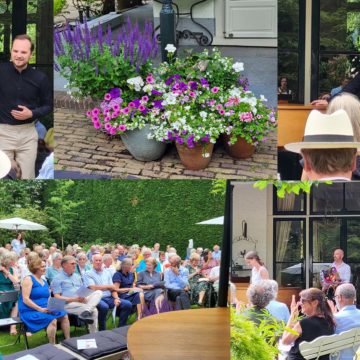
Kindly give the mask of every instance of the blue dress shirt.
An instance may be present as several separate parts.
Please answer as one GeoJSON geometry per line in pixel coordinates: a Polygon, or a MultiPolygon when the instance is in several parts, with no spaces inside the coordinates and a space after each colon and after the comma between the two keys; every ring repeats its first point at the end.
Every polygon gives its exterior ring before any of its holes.
{"type": "Polygon", "coordinates": [[[181,266],[179,269],[179,275],[177,275],[173,272],[171,268],[168,268],[165,272],[164,277],[165,283],[165,287],[169,289],[180,290],[184,289],[187,286],[189,286],[188,278],[189,274],[189,271],[185,268],[181,266]]]}

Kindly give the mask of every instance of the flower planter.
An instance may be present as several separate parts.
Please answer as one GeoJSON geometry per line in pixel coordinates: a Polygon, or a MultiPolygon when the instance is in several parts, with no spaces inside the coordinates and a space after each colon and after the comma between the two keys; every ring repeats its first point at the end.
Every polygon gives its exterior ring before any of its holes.
{"type": "Polygon", "coordinates": [[[185,145],[180,145],[176,142],[176,147],[182,164],[189,170],[200,170],[206,168],[209,164],[211,160],[211,156],[213,151],[214,144],[210,143],[206,143],[205,145],[200,144],[196,144],[194,148],[189,148],[185,145]],[[205,154],[207,156],[202,156],[205,154]]]}
{"type": "Polygon", "coordinates": [[[166,149],[166,143],[159,142],[155,140],[151,139],[147,137],[150,132],[150,125],[146,124],[144,128],[128,131],[121,135],[121,138],[126,148],[131,154],[135,159],[142,161],[153,161],[158,159],[162,157],[166,149]]]}
{"type": "Polygon", "coordinates": [[[229,143],[230,138],[229,134],[224,136],[225,144],[225,149],[228,154],[232,157],[240,159],[245,159],[251,157],[254,153],[256,148],[253,144],[249,144],[246,140],[240,137],[238,137],[236,142],[232,145],[227,144],[229,143]]]}

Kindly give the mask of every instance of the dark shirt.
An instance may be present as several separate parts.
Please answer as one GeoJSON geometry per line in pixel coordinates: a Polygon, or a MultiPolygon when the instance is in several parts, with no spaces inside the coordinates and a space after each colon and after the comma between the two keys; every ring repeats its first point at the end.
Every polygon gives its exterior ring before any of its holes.
{"type": "MultiPolygon", "coordinates": [[[[334,327],[330,327],[326,320],[323,318],[315,316],[310,317],[305,317],[304,319],[300,320],[300,324],[302,329],[302,333],[300,337],[296,340],[294,345],[290,350],[288,357],[288,360],[305,360],[300,353],[299,348],[299,344],[304,341],[310,342],[317,338],[321,336],[325,336],[334,334],[334,327]]],[[[320,357],[319,356],[319,360],[328,360],[330,355],[325,355],[320,357]]]]}
{"type": "Polygon", "coordinates": [[[46,115],[51,112],[53,107],[52,100],[52,88],[48,79],[44,73],[34,69],[28,65],[27,68],[20,73],[16,69],[11,62],[0,64],[0,124],[18,125],[31,123],[36,119],[46,115]],[[30,109],[33,113],[33,117],[27,120],[16,120],[11,114],[11,110],[19,110],[18,105],[24,106],[30,109]]]}
{"type": "Polygon", "coordinates": [[[120,283],[120,288],[131,288],[133,287],[134,279],[134,275],[132,272],[128,272],[126,275],[121,272],[122,271],[117,271],[113,276],[113,283],[120,283]]]}
{"type": "Polygon", "coordinates": [[[340,94],[343,93],[348,93],[352,94],[356,96],[360,99],[360,71],[346,86],[342,88],[342,90],[331,97],[330,101],[335,97],[340,94]]]}

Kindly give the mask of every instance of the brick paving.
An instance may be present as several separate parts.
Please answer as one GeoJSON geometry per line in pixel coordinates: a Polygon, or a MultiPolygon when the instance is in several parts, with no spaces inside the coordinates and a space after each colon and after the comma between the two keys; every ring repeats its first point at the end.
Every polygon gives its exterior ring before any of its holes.
{"type": "Polygon", "coordinates": [[[181,163],[174,146],[169,146],[163,158],[158,161],[144,162],[134,159],[126,149],[119,137],[111,137],[94,129],[91,123],[84,115],[84,110],[88,107],[83,103],[74,103],[59,95],[55,97],[57,107],[55,111],[55,131],[57,144],[55,150],[55,170],[77,171],[84,174],[105,175],[115,178],[134,178],[148,179],[152,178],[171,179],[217,179],[221,178],[238,179],[254,179],[275,178],[277,171],[276,134],[272,135],[267,142],[258,147],[256,152],[250,159],[240,160],[229,157],[221,146],[216,146],[210,164],[206,169],[199,171],[186,170],[181,163]],[[67,109],[58,107],[66,105],[67,109]]]}

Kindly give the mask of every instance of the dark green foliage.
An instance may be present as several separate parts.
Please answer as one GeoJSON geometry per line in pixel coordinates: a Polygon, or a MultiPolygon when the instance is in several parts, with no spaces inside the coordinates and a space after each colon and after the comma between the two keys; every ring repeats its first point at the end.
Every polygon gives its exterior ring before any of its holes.
{"type": "MultiPolygon", "coordinates": [[[[224,208],[224,195],[211,195],[212,181],[188,180],[171,181],[158,180],[84,181],[76,181],[73,186],[66,187],[62,202],[56,201],[68,182],[58,180],[42,182],[0,182],[0,218],[19,216],[43,224],[49,228],[50,232],[26,232],[26,240],[29,245],[35,243],[56,241],[60,246],[62,234],[64,238],[64,245],[78,243],[86,248],[95,243],[123,243],[127,245],[138,244],[151,246],[158,241],[164,251],[167,244],[172,244],[178,251],[184,257],[189,239],[194,239],[194,246],[211,247],[216,243],[221,243],[223,227],[214,225],[196,225],[197,222],[222,215],[224,208]],[[54,220],[62,208],[71,203],[68,217],[65,210],[66,228],[58,224],[54,220]],[[58,208],[57,213],[48,210],[58,208]]],[[[0,238],[2,245],[13,238],[14,232],[0,231],[0,238]]]]}

